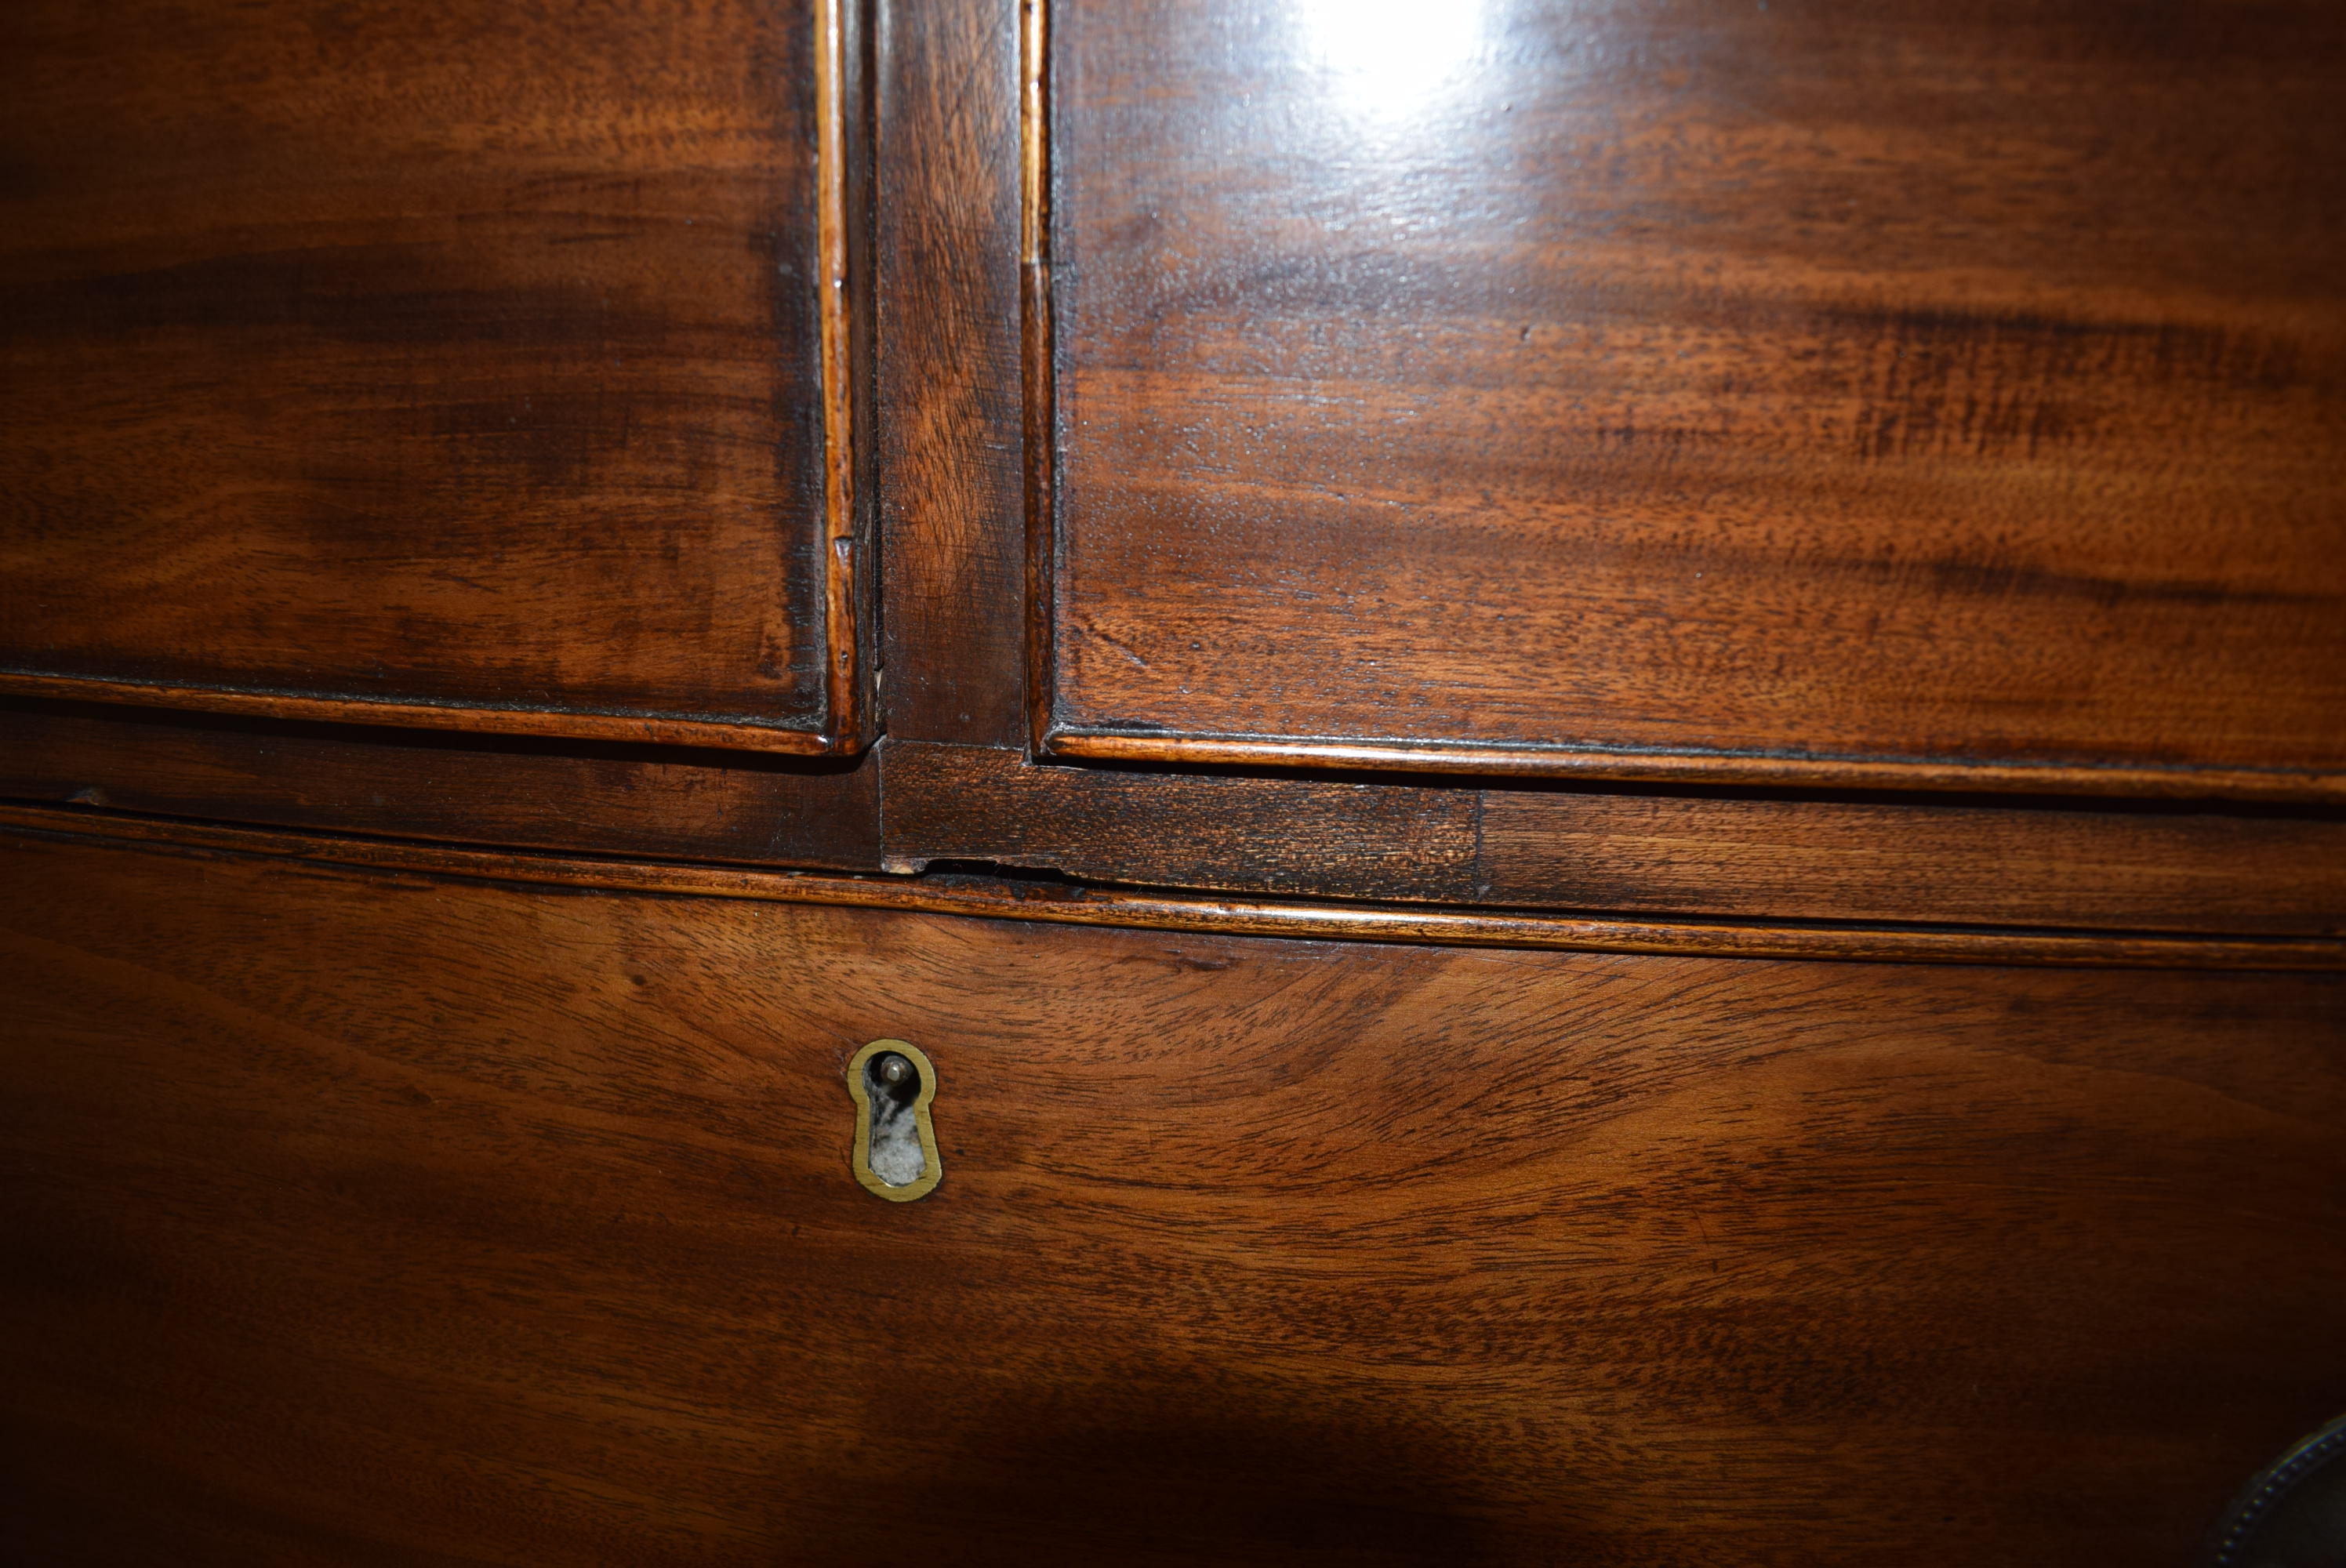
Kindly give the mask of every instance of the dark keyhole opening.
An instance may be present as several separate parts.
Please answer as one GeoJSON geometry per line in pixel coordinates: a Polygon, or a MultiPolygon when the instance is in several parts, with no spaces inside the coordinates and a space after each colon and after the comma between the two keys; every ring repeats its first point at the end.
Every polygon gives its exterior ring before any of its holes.
{"type": "Polygon", "coordinates": [[[919,1137],[918,1120],[913,1109],[922,1090],[922,1077],[916,1064],[899,1053],[886,1052],[873,1055],[864,1066],[865,1084],[872,1109],[866,1159],[872,1173],[887,1185],[900,1187],[918,1180],[925,1169],[925,1156],[919,1137]]]}

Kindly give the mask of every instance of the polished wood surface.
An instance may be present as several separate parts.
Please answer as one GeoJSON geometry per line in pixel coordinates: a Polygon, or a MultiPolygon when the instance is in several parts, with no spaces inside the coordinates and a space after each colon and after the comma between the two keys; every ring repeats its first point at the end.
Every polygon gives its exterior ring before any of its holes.
{"type": "Polygon", "coordinates": [[[2346,822],[2331,814],[2134,809],[2084,810],[1911,797],[1847,799],[1443,785],[1028,766],[1008,751],[889,740],[882,749],[883,851],[892,871],[950,860],[1044,869],[1085,881],[1501,906],[1829,921],[2320,934],[2346,932],[2346,822]]]}
{"type": "Polygon", "coordinates": [[[1019,251],[1020,224],[1018,0],[925,0],[881,7],[877,156],[886,196],[878,205],[875,290],[882,320],[878,355],[880,501],[885,535],[886,728],[892,737],[1023,747],[1026,732],[1024,472],[1019,251]]]}
{"type": "MultiPolygon", "coordinates": [[[[821,89],[852,90],[853,72],[819,74],[813,6],[453,4],[176,5],[15,5],[0,23],[0,142],[8,169],[0,249],[0,689],[331,718],[810,751],[861,743],[853,562],[871,548],[853,515],[826,509],[826,435],[835,480],[852,433],[826,428],[821,319],[846,244],[821,245],[822,211],[850,223],[849,169],[816,158],[821,89]]],[[[833,333],[832,383],[853,369],[853,325],[833,333]]]]}
{"type": "Polygon", "coordinates": [[[952,1562],[2178,1563],[2238,1481],[2322,1416],[2346,1376],[2333,1305],[2346,1283],[2346,1102],[2340,978],[2076,972],[1394,948],[1035,926],[708,899],[558,898],[512,887],[17,838],[0,852],[10,1023],[0,1036],[5,1448],[5,1527],[15,1553],[41,1562],[776,1563],[931,1556],[952,1562]],[[911,1039],[934,1060],[944,1185],[918,1204],[877,1203],[851,1178],[842,1064],[880,1036],[911,1039]]]}
{"type": "Polygon", "coordinates": [[[1359,942],[1807,961],[2346,973],[2346,941],[2332,937],[2236,936],[1651,917],[1457,908],[1419,903],[1303,900],[1170,890],[1123,889],[935,865],[922,876],[873,876],[523,851],[193,823],[112,811],[0,804],[0,830],[355,867],[394,875],[457,876],[546,889],[812,904],[1063,925],[1359,942]]]}
{"type": "Polygon", "coordinates": [[[0,1556],[40,1564],[1270,1563],[2183,1565],[2233,1489],[2346,1398],[2346,14],[2308,0],[2117,7],[2076,0],[1394,5],[1387,0],[732,0],[31,3],[0,21],[0,1556]],[[899,1204],[858,1186],[848,1064],[883,1038],[919,1052],[941,1186],[899,1204]]]}
{"type": "Polygon", "coordinates": [[[1085,883],[1505,908],[1790,921],[2319,936],[2346,934],[2346,824],[2327,812],[2139,807],[2092,809],[1908,796],[1811,799],[1751,794],[1396,784],[1372,777],[1315,779],[1032,766],[1007,750],[885,739],[860,759],[819,759],[242,719],[124,707],[0,701],[0,799],[346,834],[774,867],[917,873],[924,869],[1029,868],[1085,883]]]}
{"type": "Polygon", "coordinates": [[[878,636],[878,542],[870,494],[874,480],[874,390],[872,384],[876,315],[869,291],[872,219],[868,5],[864,0],[812,0],[814,105],[814,185],[823,475],[822,548],[824,702],[830,750],[854,750],[879,732],[879,717],[872,700],[878,636]]]}
{"type": "Polygon", "coordinates": [[[1052,5],[1049,209],[1055,351],[1028,370],[1056,409],[1052,707],[1061,752],[1148,761],[1311,763],[1318,742],[1412,742],[1449,770],[1478,764],[1790,782],[1928,783],[1974,767],[1978,788],[2321,798],[2346,796],[2346,33],[2334,5],[2110,6],[2081,0],[1927,0],[1912,5],[1465,6],[1062,0],[1052,5]]]}
{"type": "Polygon", "coordinates": [[[271,826],[389,838],[771,866],[873,871],[879,866],[879,766],[872,751],[852,759],[774,757],[735,750],[692,750],[317,724],[258,723],[218,715],[88,705],[0,702],[0,799],[70,804],[94,811],[271,826]]]}

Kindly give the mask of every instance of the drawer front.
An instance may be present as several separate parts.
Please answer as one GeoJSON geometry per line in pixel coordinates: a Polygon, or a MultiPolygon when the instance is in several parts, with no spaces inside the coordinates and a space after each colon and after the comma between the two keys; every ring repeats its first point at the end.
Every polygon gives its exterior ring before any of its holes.
{"type": "Polygon", "coordinates": [[[0,20],[0,138],[11,173],[0,196],[0,689],[382,722],[812,751],[854,738],[858,670],[846,386],[853,338],[822,305],[847,233],[845,147],[825,140],[854,84],[828,66],[861,56],[818,36],[830,0],[691,6],[403,0],[185,6],[143,0],[107,11],[38,0],[0,20]]]}
{"type": "Polygon", "coordinates": [[[2335,91],[2346,44],[2324,2],[2133,10],[2058,0],[1998,5],[1780,6],[1328,4],[1256,6],[1057,0],[1048,6],[1048,354],[1028,363],[1056,441],[1049,568],[1053,743],[1063,754],[2099,791],[2326,795],[2345,790],[2346,300],[2339,287],[2346,123],[2335,91]]]}
{"type": "Polygon", "coordinates": [[[830,1563],[884,1551],[952,1561],[2178,1563],[2235,1484],[2346,1400],[2334,1309],[2346,1281],[2346,1035],[2339,976],[1973,968],[1372,945],[1068,927],[785,903],[557,891],[19,835],[2,851],[0,1319],[7,1531],[40,1562],[830,1563]],[[878,1202],[850,1171],[849,1056],[878,1038],[909,1041],[933,1063],[940,1186],[917,1203],[878,1202]]]}

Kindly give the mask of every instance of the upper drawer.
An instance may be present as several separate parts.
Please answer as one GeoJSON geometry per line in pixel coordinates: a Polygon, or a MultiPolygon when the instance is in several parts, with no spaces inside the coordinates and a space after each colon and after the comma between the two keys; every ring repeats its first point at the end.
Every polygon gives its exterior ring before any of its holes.
{"type": "Polygon", "coordinates": [[[675,5],[417,0],[91,7],[36,0],[0,22],[0,685],[24,690],[486,728],[823,751],[856,742],[860,730],[846,270],[851,42],[815,0],[675,5]]]}
{"type": "Polygon", "coordinates": [[[1050,6],[1047,226],[1053,355],[1029,367],[1055,420],[1051,745],[1068,755],[1353,762],[1660,777],[2315,798],[2346,791],[2346,43],[2334,5],[1198,5],[1057,0],[1050,6]]]}

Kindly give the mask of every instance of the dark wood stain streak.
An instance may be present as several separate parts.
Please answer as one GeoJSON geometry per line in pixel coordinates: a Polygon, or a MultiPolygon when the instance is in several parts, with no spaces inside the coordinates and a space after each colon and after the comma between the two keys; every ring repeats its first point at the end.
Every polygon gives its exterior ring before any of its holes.
{"type": "Polygon", "coordinates": [[[2346,1104],[2340,977],[2142,974],[1396,948],[1024,924],[714,899],[547,898],[542,891],[15,839],[0,848],[0,944],[13,982],[0,1065],[0,1334],[20,1348],[0,1369],[0,1488],[12,1547],[37,1561],[757,1563],[857,1560],[882,1530],[897,1555],[964,1563],[1905,1563],[2174,1562],[2244,1474],[2331,1410],[2346,1373],[2333,1305],[2346,1288],[2346,1104]],[[848,1175],[841,1064],[880,1035],[913,1039],[937,1064],[945,1185],[921,1204],[876,1203],[848,1175]]]}

